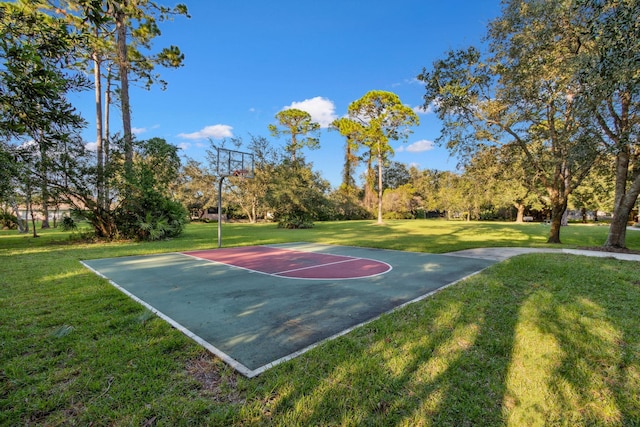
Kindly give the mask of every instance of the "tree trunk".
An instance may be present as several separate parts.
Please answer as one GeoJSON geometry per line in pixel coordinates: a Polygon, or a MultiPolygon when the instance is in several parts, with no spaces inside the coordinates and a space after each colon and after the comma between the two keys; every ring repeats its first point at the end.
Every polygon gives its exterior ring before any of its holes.
{"type": "Polygon", "coordinates": [[[524,221],[524,219],[525,205],[521,203],[514,203],[514,207],[515,206],[517,210],[517,214],[516,223],[523,223],[524,221]]]}
{"type": "Polygon", "coordinates": [[[550,230],[549,239],[548,237],[547,243],[561,244],[560,236],[560,232],[562,224],[562,220],[564,213],[566,209],[566,202],[562,203],[557,203],[552,206],[552,214],[550,230]]]}
{"type": "Polygon", "coordinates": [[[640,176],[635,180],[627,193],[619,201],[614,210],[614,215],[604,247],[615,248],[626,248],[626,231],[628,219],[640,192],[640,176]]]}
{"type": "Polygon", "coordinates": [[[382,213],[382,202],[383,190],[382,186],[383,182],[382,176],[383,162],[381,151],[379,149],[378,160],[378,217],[377,224],[383,224],[382,213]]]}
{"type": "Polygon", "coordinates": [[[42,207],[43,219],[41,223],[41,229],[48,229],[50,228],[49,219],[49,212],[47,203],[44,199],[46,192],[43,195],[43,203],[42,207]]]}
{"type": "Polygon", "coordinates": [[[296,162],[297,158],[296,157],[297,143],[296,139],[296,135],[292,130],[291,137],[291,158],[292,162],[296,162]]]}
{"type": "Polygon", "coordinates": [[[614,216],[609,228],[609,232],[604,247],[613,248],[626,248],[626,236],[627,218],[620,215],[614,216]]]}
{"type": "Polygon", "coordinates": [[[18,227],[19,233],[27,233],[29,229],[25,227],[22,219],[19,212],[18,207],[16,203],[11,203],[11,205],[12,209],[17,221],[17,225],[18,227]]]}
{"type": "MultiPolygon", "coordinates": [[[[33,231],[33,237],[40,237],[37,235],[35,217],[33,211],[32,197],[31,190],[31,185],[30,181],[27,181],[26,190],[26,214],[31,216],[33,231]]],[[[28,222],[28,215],[27,217],[27,224],[28,222]]],[[[27,229],[28,232],[28,226],[27,229]]]]}
{"type": "Polygon", "coordinates": [[[30,202],[29,207],[29,209],[32,222],[33,232],[33,237],[35,238],[39,237],[36,230],[36,221],[35,216],[33,210],[33,206],[30,202]]]}
{"type": "Polygon", "coordinates": [[[120,78],[120,84],[121,106],[123,126],[124,151],[125,157],[125,171],[128,175],[131,171],[133,160],[133,140],[131,126],[131,119],[128,77],[129,65],[127,51],[126,28],[126,17],[125,13],[122,9],[126,6],[126,0],[121,6],[117,8],[115,15],[116,21],[117,47],[118,49],[118,62],[120,78]]]}
{"type": "MultiPolygon", "coordinates": [[[[110,156],[110,115],[111,93],[111,81],[112,77],[111,72],[111,65],[109,65],[107,69],[104,109],[105,109],[104,120],[104,139],[103,144],[104,164],[107,170],[109,170],[110,156]]],[[[110,208],[110,192],[109,181],[105,175],[104,180],[104,204],[103,208],[108,211],[110,208]]]]}
{"type": "MultiPolygon", "coordinates": [[[[94,64],[95,99],[96,113],[96,140],[97,162],[97,174],[96,178],[97,194],[97,202],[99,206],[104,206],[104,166],[103,143],[103,132],[102,109],[102,92],[101,77],[100,62],[97,51],[94,51],[92,55],[94,64]]],[[[98,31],[96,28],[95,33],[96,37],[98,37],[98,31]]]]}
{"type": "Polygon", "coordinates": [[[41,182],[40,186],[41,190],[43,219],[41,225],[41,229],[49,229],[50,227],[48,218],[49,216],[48,206],[49,200],[48,175],[48,156],[46,142],[44,136],[44,132],[40,132],[39,138],[40,164],[39,170],[41,177],[41,182]]]}
{"type": "Polygon", "coordinates": [[[375,183],[375,174],[370,156],[367,162],[367,169],[365,181],[364,198],[363,202],[366,209],[370,211],[373,211],[375,199],[375,189],[374,191],[375,183]]]}
{"type": "Polygon", "coordinates": [[[626,248],[626,229],[629,216],[640,193],[640,171],[636,171],[631,184],[627,191],[627,181],[629,158],[627,150],[617,155],[616,164],[616,191],[615,198],[614,215],[604,247],[615,248],[626,248]]]}

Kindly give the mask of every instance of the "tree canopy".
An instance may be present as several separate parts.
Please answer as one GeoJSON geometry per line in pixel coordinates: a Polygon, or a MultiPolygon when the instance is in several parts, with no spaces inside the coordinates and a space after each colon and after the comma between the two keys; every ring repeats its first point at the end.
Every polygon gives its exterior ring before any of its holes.
{"type": "Polygon", "coordinates": [[[385,162],[389,156],[393,155],[394,151],[388,141],[395,140],[406,140],[411,131],[410,127],[419,124],[419,118],[413,110],[402,103],[397,95],[391,92],[375,90],[369,92],[359,99],[351,103],[348,108],[348,117],[334,121],[333,126],[337,129],[350,141],[366,148],[369,152],[368,173],[368,185],[374,184],[371,179],[373,175],[371,167],[371,159],[376,159],[378,168],[378,223],[382,223],[383,170],[385,162]]]}
{"type": "Polygon", "coordinates": [[[451,52],[445,58],[435,62],[431,70],[426,69],[417,77],[426,84],[425,107],[432,105],[444,124],[440,141],[445,142],[450,149],[468,157],[487,145],[501,146],[507,144],[517,147],[527,161],[521,164],[530,178],[552,203],[552,224],[548,241],[559,244],[561,219],[566,209],[569,195],[583,180],[598,157],[597,140],[594,127],[579,121],[577,97],[581,56],[588,44],[583,37],[576,19],[575,10],[569,2],[512,0],[505,3],[502,16],[491,23],[488,34],[489,50],[484,54],[475,47],[451,52]]]}
{"type": "Polygon", "coordinates": [[[297,153],[301,148],[306,147],[313,149],[319,148],[319,140],[317,134],[320,128],[320,124],[313,121],[311,116],[308,112],[293,108],[283,110],[276,114],[277,125],[272,124],[268,127],[272,135],[276,137],[283,135],[289,135],[290,139],[285,149],[291,156],[291,162],[297,161],[297,153]]]}

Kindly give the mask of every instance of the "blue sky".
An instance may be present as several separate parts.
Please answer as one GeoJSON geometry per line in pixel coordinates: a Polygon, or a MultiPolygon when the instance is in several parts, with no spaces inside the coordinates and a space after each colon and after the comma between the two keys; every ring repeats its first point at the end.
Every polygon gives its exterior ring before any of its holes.
{"type": "MultiPolygon", "coordinates": [[[[345,140],[335,131],[325,128],[330,121],[346,114],[348,105],[372,89],[395,92],[403,103],[413,108],[422,107],[424,87],[414,78],[448,50],[481,43],[488,23],[500,14],[500,0],[248,0],[242,1],[184,0],[192,18],[177,17],[174,21],[160,23],[162,36],[154,41],[154,46],[178,45],[185,55],[184,67],[159,71],[168,84],[167,90],[134,88],[131,93],[132,123],[138,139],[160,137],[180,147],[182,155],[204,161],[210,138],[217,142],[223,137],[241,137],[248,141],[250,134],[267,137],[277,146],[284,146],[285,140],[271,137],[267,126],[275,121],[275,114],[289,106],[308,111],[322,126],[319,150],[303,150],[304,157],[335,186],[340,184],[345,140]]],[[[393,142],[396,153],[393,160],[416,165],[422,169],[455,170],[456,162],[443,147],[434,147],[433,142],[439,135],[441,125],[433,113],[419,111],[421,123],[405,143],[393,142]]],[[[87,142],[95,141],[93,91],[74,96],[74,103],[90,123],[83,135],[87,142]]],[[[112,127],[118,129],[119,113],[112,120],[112,127]]],[[[168,1],[160,0],[160,4],[173,5],[168,1]]]]}

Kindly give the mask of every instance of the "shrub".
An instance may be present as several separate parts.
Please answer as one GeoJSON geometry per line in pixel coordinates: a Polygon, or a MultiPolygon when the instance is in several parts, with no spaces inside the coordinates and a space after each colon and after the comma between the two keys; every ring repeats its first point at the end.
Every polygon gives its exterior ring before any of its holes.
{"type": "Polygon", "coordinates": [[[70,231],[75,230],[77,229],[77,225],[73,218],[69,217],[70,216],[65,216],[62,221],[60,225],[61,229],[64,231],[70,231]]]}
{"type": "Polygon", "coordinates": [[[17,218],[13,215],[9,213],[5,212],[0,212],[0,229],[16,229],[17,227],[17,218]]]}

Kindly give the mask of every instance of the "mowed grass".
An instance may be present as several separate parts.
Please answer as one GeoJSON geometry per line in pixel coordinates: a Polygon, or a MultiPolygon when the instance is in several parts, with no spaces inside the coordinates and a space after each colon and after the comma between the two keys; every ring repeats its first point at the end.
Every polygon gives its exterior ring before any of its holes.
{"type": "MultiPolygon", "coordinates": [[[[164,425],[278,425],[389,425],[393,426],[446,425],[640,425],[640,263],[557,254],[533,254],[516,257],[496,265],[429,298],[396,311],[252,379],[246,379],[84,267],[78,260],[217,247],[217,224],[191,224],[182,237],[161,243],[71,243],[68,232],[43,231],[37,240],[8,230],[0,233],[0,425],[164,425]]],[[[223,245],[228,246],[303,241],[441,253],[474,247],[501,246],[544,246],[549,228],[539,224],[476,223],[436,221],[391,221],[381,227],[366,221],[319,223],[312,230],[279,230],[272,224],[223,224],[223,245]]],[[[572,225],[562,230],[563,247],[598,246],[606,239],[607,227],[572,225]]],[[[628,232],[628,248],[640,250],[640,231],[628,232]]]]}

